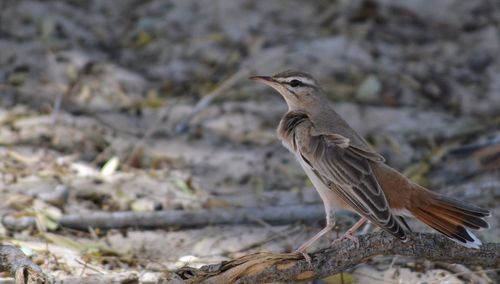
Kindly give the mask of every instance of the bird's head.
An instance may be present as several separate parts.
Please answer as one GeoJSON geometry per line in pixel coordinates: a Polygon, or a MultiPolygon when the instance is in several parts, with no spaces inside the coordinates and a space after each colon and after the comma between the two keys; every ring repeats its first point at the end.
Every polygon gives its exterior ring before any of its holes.
{"type": "Polygon", "coordinates": [[[290,110],[305,109],[324,103],[321,99],[321,91],[320,87],[314,78],[310,74],[292,70],[288,70],[272,76],[256,76],[250,77],[250,79],[263,83],[270,86],[279,92],[283,97],[287,103],[290,110]]]}

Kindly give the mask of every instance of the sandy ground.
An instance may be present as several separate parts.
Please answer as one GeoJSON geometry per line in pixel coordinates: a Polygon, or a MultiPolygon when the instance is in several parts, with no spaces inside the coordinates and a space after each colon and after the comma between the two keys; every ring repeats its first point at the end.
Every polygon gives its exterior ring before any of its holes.
{"type": "MultiPolygon", "coordinates": [[[[492,210],[491,229],[477,233],[484,241],[499,242],[500,188],[500,62],[497,55],[500,45],[500,6],[494,1],[413,1],[391,0],[363,1],[230,1],[6,1],[0,2],[0,174],[1,212],[10,216],[38,218],[38,225],[15,229],[0,225],[0,242],[17,244],[58,281],[124,281],[132,279],[152,284],[179,267],[214,263],[257,251],[291,251],[322,227],[324,220],[306,224],[292,221],[288,225],[272,226],[268,224],[213,226],[186,228],[100,230],[96,227],[84,232],[61,228],[51,221],[63,215],[101,211],[197,210],[210,208],[261,207],[321,202],[294,158],[277,140],[275,130],[286,104],[270,90],[245,79],[251,74],[269,75],[290,67],[310,72],[321,82],[335,109],[385,157],[389,164],[431,189],[492,210]],[[196,109],[197,102],[211,94],[215,97],[206,107],[196,109]]],[[[345,282],[370,283],[464,283],[469,278],[439,264],[417,259],[378,257],[345,273],[345,282]]],[[[483,272],[479,266],[469,268],[488,284],[500,280],[498,271],[483,272]]],[[[315,247],[325,247],[337,236],[335,231],[315,247]]],[[[316,283],[341,283],[334,276],[316,283]]],[[[422,225],[409,221],[416,231],[429,230],[422,225]]]]}

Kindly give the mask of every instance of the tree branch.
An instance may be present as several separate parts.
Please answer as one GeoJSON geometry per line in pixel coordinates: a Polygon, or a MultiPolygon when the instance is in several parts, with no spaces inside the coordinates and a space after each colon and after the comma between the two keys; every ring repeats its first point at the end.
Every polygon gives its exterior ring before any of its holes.
{"type": "Polygon", "coordinates": [[[443,236],[435,234],[414,234],[407,243],[402,243],[383,231],[370,234],[359,236],[359,247],[349,240],[343,241],[329,248],[311,254],[311,265],[299,254],[285,254],[259,253],[245,256],[241,258],[212,265],[205,266],[199,269],[183,268],[176,273],[189,283],[258,283],[304,281],[321,278],[347,270],[359,264],[376,255],[402,255],[449,263],[458,263],[466,265],[479,265],[486,268],[500,268],[500,244],[494,243],[483,244],[479,250],[466,248],[455,243],[443,236]]]}
{"type": "Polygon", "coordinates": [[[14,283],[49,283],[47,276],[43,273],[39,266],[34,263],[20,250],[16,247],[9,245],[0,245],[0,272],[6,271],[15,276],[16,282],[14,283]]]}

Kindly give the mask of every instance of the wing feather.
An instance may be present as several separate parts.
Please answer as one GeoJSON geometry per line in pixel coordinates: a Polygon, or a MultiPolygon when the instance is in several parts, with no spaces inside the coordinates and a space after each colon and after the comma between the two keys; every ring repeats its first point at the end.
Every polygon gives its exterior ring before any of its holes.
{"type": "Polygon", "coordinates": [[[376,162],[383,162],[386,160],[379,154],[358,148],[349,144],[349,139],[337,134],[330,134],[326,135],[320,135],[303,137],[294,141],[296,148],[321,181],[325,184],[354,209],[371,221],[402,240],[406,238],[406,233],[402,227],[400,221],[392,214],[385,196],[372,171],[371,163],[376,162]]]}

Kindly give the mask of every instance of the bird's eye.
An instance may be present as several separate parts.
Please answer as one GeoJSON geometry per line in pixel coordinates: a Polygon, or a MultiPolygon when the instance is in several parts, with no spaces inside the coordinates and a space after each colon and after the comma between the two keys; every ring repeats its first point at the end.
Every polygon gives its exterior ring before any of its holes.
{"type": "Polygon", "coordinates": [[[290,84],[291,87],[297,87],[302,85],[302,82],[298,80],[295,79],[291,81],[290,84]]]}

